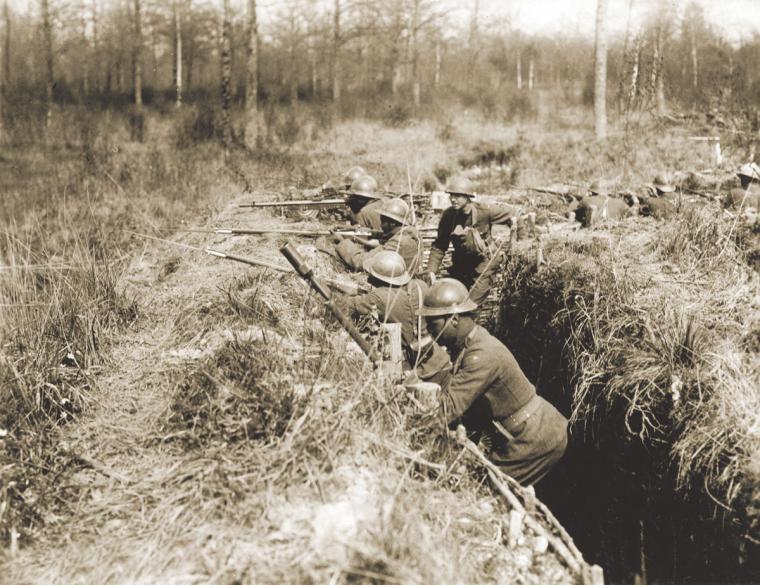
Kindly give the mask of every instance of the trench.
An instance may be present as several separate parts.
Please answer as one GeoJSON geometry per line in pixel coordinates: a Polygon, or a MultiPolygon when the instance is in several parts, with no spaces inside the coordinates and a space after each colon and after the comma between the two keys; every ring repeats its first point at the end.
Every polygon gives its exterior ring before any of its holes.
{"type": "MultiPolygon", "coordinates": [[[[571,425],[569,446],[564,458],[546,479],[535,488],[539,497],[549,505],[574,539],[588,561],[603,567],[607,584],[741,584],[758,583],[760,579],[760,560],[757,547],[749,551],[735,520],[723,512],[703,493],[684,493],[676,489],[675,473],[669,462],[667,440],[645,443],[626,428],[622,408],[607,405],[591,420],[576,421],[571,425]]],[[[569,418],[572,407],[574,384],[565,342],[570,334],[569,324],[555,318],[562,307],[563,283],[558,281],[554,290],[531,287],[530,271],[536,272],[531,260],[517,257],[510,259],[506,268],[495,319],[489,326],[492,333],[506,344],[543,397],[552,403],[569,418]]]]}

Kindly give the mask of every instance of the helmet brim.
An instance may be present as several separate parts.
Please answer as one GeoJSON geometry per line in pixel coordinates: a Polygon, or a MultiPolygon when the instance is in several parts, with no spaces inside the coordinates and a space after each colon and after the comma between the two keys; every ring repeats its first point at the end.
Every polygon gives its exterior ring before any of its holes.
{"type": "Polygon", "coordinates": [[[383,199],[381,195],[359,192],[353,192],[349,191],[347,194],[347,198],[356,197],[374,200],[378,200],[383,199]]]}
{"type": "Polygon", "coordinates": [[[389,212],[383,211],[379,211],[377,215],[390,219],[399,223],[402,225],[410,225],[410,222],[403,218],[395,214],[389,212]]]}
{"type": "Polygon", "coordinates": [[[450,191],[446,190],[444,192],[450,195],[464,196],[473,199],[477,196],[473,193],[466,193],[454,191],[450,191]]]}
{"type": "Polygon", "coordinates": [[[363,269],[373,277],[387,284],[395,286],[403,286],[411,281],[411,276],[407,271],[398,276],[392,277],[379,274],[369,266],[368,260],[363,261],[363,269]]]}
{"type": "Polygon", "coordinates": [[[414,313],[418,316],[427,317],[432,317],[452,315],[473,312],[479,307],[475,302],[468,298],[463,304],[452,307],[423,307],[414,313]]]}
{"type": "Polygon", "coordinates": [[[672,185],[654,184],[649,185],[654,189],[661,192],[666,193],[674,192],[676,190],[675,186],[672,185]]]}

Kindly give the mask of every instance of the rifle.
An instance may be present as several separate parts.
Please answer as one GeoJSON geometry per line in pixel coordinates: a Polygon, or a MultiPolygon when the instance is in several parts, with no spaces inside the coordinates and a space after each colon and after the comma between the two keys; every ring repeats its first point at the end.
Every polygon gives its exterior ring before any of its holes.
{"type": "Polygon", "coordinates": [[[378,232],[367,230],[335,229],[336,230],[302,230],[280,229],[232,228],[217,228],[215,229],[177,229],[173,231],[196,233],[213,233],[223,235],[265,235],[269,234],[290,235],[308,237],[312,237],[329,236],[333,234],[340,234],[347,237],[368,238],[374,237],[382,235],[378,232]]]}
{"type": "Polygon", "coordinates": [[[358,345],[376,367],[382,362],[382,358],[378,353],[361,334],[349,318],[337,306],[331,296],[330,292],[314,274],[312,269],[301,256],[293,244],[289,242],[280,248],[280,251],[286,258],[300,276],[309,283],[312,288],[325,299],[325,305],[333,314],[351,337],[358,345]]]}
{"type": "Polygon", "coordinates": [[[308,200],[273,201],[261,202],[253,202],[249,204],[239,204],[238,207],[243,208],[258,208],[281,207],[310,207],[333,206],[345,205],[346,200],[342,198],[339,199],[308,200]]]}
{"type": "MultiPolygon", "coordinates": [[[[206,248],[205,252],[209,255],[242,263],[252,266],[264,267],[285,273],[292,273],[292,270],[288,267],[258,259],[243,257],[206,248]]],[[[352,296],[369,292],[370,288],[351,282],[347,282],[326,278],[322,279],[327,286],[344,294],[352,296]]]]}

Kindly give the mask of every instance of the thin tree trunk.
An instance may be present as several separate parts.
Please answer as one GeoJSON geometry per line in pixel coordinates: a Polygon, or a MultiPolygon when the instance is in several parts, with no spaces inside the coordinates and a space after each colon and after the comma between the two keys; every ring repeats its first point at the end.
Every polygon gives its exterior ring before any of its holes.
{"type": "Polygon", "coordinates": [[[594,101],[595,123],[595,133],[597,141],[602,141],[607,137],[606,88],[607,46],[606,23],[607,0],[597,0],[596,36],[595,51],[595,80],[594,101]]]}
{"type": "Polygon", "coordinates": [[[92,26],[92,44],[94,52],[93,59],[93,89],[98,95],[102,94],[102,61],[100,53],[99,21],[98,16],[98,4],[97,0],[92,0],[91,8],[92,26]]]}
{"type": "Polygon", "coordinates": [[[310,91],[312,100],[316,98],[318,93],[318,68],[317,61],[316,38],[316,31],[312,29],[313,30],[309,30],[308,47],[308,53],[310,76],[310,91]]]}
{"type": "Polygon", "coordinates": [[[403,29],[403,23],[402,18],[403,14],[403,0],[397,0],[394,4],[394,12],[393,41],[391,46],[390,61],[390,69],[391,92],[393,96],[397,96],[401,83],[402,76],[400,59],[401,51],[400,46],[403,29]]]}
{"type": "Polygon", "coordinates": [[[691,54],[692,76],[692,85],[695,91],[698,89],[698,57],[695,28],[693,25],[690,28],[690,42],[691,54]]]}
{"type": "Polygon", "coordinates": [[[173,4],[174,28],[174,67],[173,67],[175,90],[175,103],[177,108],[181,107],[182,101],[182,85],[183,79],[182,62],[182,27],[181,16],[179,8],[179,0],[174,0],[173,4]]]}
{"type": "Polygon", "coordinates": [[[222,119],[222,134],[223,144],[226,151],[232,146],[232,138],[231,115],[230,111],[231,103],[231,27],[230,0],[223,0],[223,14],[221,40],[221,97],[222,119]]]}
{"type": "Polygon", "coordinates": [[[411,73],[412,80],[413,102],[415,108],[419,108],[421,99],[421,89],[419,77],[419,49],[418,45],[419,13],[419,8],[420,0],[414,0],[413,5],[411,37],[412,47],[412,75],[411,73]]]}
{"type": "MultiPolygon", "coordinates": [[[[4,129],[4,106],[6,90],[6,83],[4,66],[0,70],[0,144],[3,144],[5,132],[4,129]]],[[[4,56],[5,40],[0,46],[0,63],[4,63],[4,56]]],[[[4,31],[6,36],[8,35],[8,28],[6,27],[4,31]]],[[[7,10],[7,0],[3,9],[7,10]]]]}
{"type": "Polygon", "coordinates": [[[529,65],[528,88],[530,92],[534,89],[535,71],[535,66],[534,59],[530,57],[529,61],[529,65]]]}
{"type": "Polygon", "coordinates": [[[134,30],[133,53],[134,93],[134,99],[135,109],[132,129],[133,139],[143,142],[143,130],[144,126],[142,85],[143,81],[142,76],[142,62],[141,55],[143,43],[142,30],[141,0],[134,0],[133,4],[134,10],[134,30]]]}
{"type": "Polygon", "coordinates": [[[658,25],[657,32],[655,56],[655,70],[656,76],[655,83],[656,104],[657,116],[664,116],[666,112],[664,87],[664,23],[661,21],[658,25]]]}
{"type": "Polygon", "coordinates": [[[246,148],[253,151],[256,147],[258,131],[258,103],[257,99],[258,87],[258,33],[256,0],[248,0],[247,51],[246,74],[244,137],[246,148]]]}
{"type": "Polygon", "coordinates": [[[134,0],[134,42],[133,51],[134,73],[134,102],[138,113],[142,108],[143,104],[142,87],[142,58],[141,60],[142,43],[141,0],[134,0]]]}
{"type": "Polygon", "coordinates": [[[83,57],[81,62],[82,72],[82,93],[81,97],[82,101],[85,101],[90,92],[89,66],[90,58],[90,44],[87,35],[86,5],[83,3],[81,7],[82,11],[81,17],[82,35],[83,57]]]}
{"type": "Polygon", "coordinates": [[[435,65],[433,83],[434,87],[437,91],[440,86],[440,82],[442,63],[442,50],[440,36],[436,36],[435,47],[435,65]]]}
{"type": "Polygon", "coordinates": [[[6,98],[8,97],[11,80],[11,69],[10,65],[11,51],[11,19],[8,0],[4,0],[3,13],[5,25],[5,32],[4,47],[2,65],[3,70],[2,74],[4,94],[6,98]]]}
{"type": "Polygon", "coordinates": [[[52,38],[52,26],[48,0],[41,0],[41,9],[44,52],[44,56],[46,71],[45,83],[46,91],[46,143],[49,138],[48,133],[52,123],[54,97],[53,93],[54,85],[53,55],[52,38]]]}
{"type": "Polygon", "coordinates": [[[517,89],[521,91],[523,86],[522,69],[522,56],[519,52],[517,56],[516,75],[517,89]]]}
{"type": "Polygon", "coordinates": [[[340,51],[341,47],[341,7],[340,0],[334,0],[334,22],[333,31],[332,88],[332,98],[335,103],[339,102],[341,97],[341,82],[342,72],[340,51]]]}

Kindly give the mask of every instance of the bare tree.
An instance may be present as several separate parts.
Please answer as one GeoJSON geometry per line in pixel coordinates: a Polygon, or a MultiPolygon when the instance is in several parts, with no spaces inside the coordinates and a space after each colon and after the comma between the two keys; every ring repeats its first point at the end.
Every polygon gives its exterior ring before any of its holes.
{"type": "Polygon", "coordinates": [[[401,44],[404,31],[404,0],[395,0],[392,5],[392,23],[390,27],[391,40],[389,64],[390,62],[390,74],[391,92],[393,96],[397,96],[402,79],[401,52],[401,44]]]}
{"type": "Polygon", "coordinates": [[[230,0],[223,0],[223,7],[220,57],[221,55],[221,95],[222,117],[222,137],[225,150],[229,149],[232,143],[232,133],[230,107],[231,107],[231,25],[230,0]]]}
{"type": "MultiPolygon", "coordinates": [[[[5,67],[3,66],[0,70],[0,145],[4,139],[4,106],[7,82],[5,74],[5,67]]],[[[5,63],[5,47],[8,42],[4,40],[3,44],[0,44],[0,63],[5,63]]],[[[8,21],[6,17],[6,25],[4,28],[4,32],[6,39],[9,34],[9,28],[7,24],[8,21]]],[[[7,0],[4,1],[4,12],[7,16],[8,7],[7,4],[7,0]]]]}
{"type": "Polygon", "coordinates": [[[606,72],[607,50],[606,20],[607,0],[597,0],[596,36],[595,47],[595,81],[594,100],[595,122],[595,134],[598,141],[606,139],[607,131],[606,96],[606,72]]]}
{"type": "MultiPolygon", "coordinates": [[[[50,9],[48,0],[40,0],[40,6],[42,22],[43,44],[45,66],[46,108],[46,127],[49,131],[52,121],[52,113],[54,96],[53,93],[54,84],[52,28],[50,9]]],[[[46,131],[46,140],[49,138],[46,131]]]]}
{"type": "Polygon", "coordinates": [[[341,79],[342,75],[341,56],[341,46],[342,42],[341,31],[341,0],[334,0],[333,29],[332,66],[332,100],[339,103],[341,95],[341,79]]]}
{"type": "Polygon", "coordinates": [[[247,53],[245,102],[245,119],[244,136],[246,147],[251,150],[255,149],[258,131],[258,102],[257,98],[258,88],[258,61],[259,57],[258,46],[258,33],[256,0],[248,0],[248,23],[247,38],[248,42],[247,53]]]}
{"type": "Polygon", "coordinates": [[[133,42],[133,65],[134,87],[134,104],[135,108],[132,129],[133,138],[141,142],[143,139],[144,120],[143,116],[142,73],[142,50],[143,46],[141,0],[133,0],[134,35],[133,42]]]}
{"type": "Polygon", "coordinates": [[[420,97],[421,89],[419,77],[419,62],[420,54],[418,41],[420,25],[420,6],[421,0],[413,0],[412,11],[411,35],[412,71],[411,75],[412,81],[413,104],[415,108],[419,108],[421,96],[420,97]]]}

